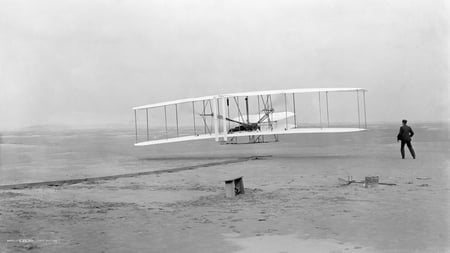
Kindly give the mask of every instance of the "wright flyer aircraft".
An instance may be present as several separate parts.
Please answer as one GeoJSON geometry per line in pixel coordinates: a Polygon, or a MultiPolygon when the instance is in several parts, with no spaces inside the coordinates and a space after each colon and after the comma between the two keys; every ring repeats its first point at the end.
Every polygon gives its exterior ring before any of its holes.
{"type": "Polygon", "coordinates": [[[365,88],[310,88],[308,89],[293,89],[245,92],[190,98],[133,107],[134,115],[136,141],[135,146],[141,146],[209,139],[225,144],[252,143],[261,143],[273,141],[278,141],[278,136],[288,134],[325,133],[336,133],[357,132],[366,130],[367,126],[365,88]],[[347,94],[342,102],[337,103],[334,99],[341,94],[347,94]],[[342,124],[340,118],[350,118],[352,123],[342,124]],[[341,111],[336,111],[336,107],[344,105],[341,111]],[[334,113],[335,115],[332,121],[330,119],[334,113]]]}

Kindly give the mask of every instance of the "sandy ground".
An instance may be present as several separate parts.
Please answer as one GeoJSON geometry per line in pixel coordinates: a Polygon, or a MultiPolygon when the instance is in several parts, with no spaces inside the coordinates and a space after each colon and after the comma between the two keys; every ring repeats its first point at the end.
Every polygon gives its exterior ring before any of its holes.
{"type": "Polygon", "coordinates": [[[288,143],[265,144],[263,155],[274,154],[260,159],[227,164],[227,157],[205,161],[198,157],[179,159],[173,167],[223,161],[223,164],[173,172],[63,185],[56,187],[43,186],[16,190],[6,189],[0,190],[0,252],[450,252],[450,220],[448,142],[416,142],[417,159],[399,160],[398,144],[379,144],[337,145],[294,148],[288,143]],[[340,185],[337,178],[350,176],[358,180],[377,175],[381,177],[379,181],[398,185],[365,188],[360,184],[340,185]],[[233,198],[225,198],[224,180],[243,175],[246,193],[233,198]],[[290,151],[275,153],[276,148],[290,151]]]}

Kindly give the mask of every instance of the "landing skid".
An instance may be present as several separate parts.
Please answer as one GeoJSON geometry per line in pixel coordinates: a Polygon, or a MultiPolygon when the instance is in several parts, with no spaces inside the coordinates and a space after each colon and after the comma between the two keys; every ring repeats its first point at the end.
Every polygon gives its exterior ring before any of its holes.
{"type": "Polygon", "coordinates": [[[265,143],[278,142],[279,140],[279,136],[277,135],[273,135],[273,138],[268,138],[268,136],[260,135],[255,135],[257,136],[233,137],[229,138],[229,140],[227,141],[221,141],[221,144],[250,144],[265,143]],[[237,139],[240,138],[240,140],[244,139],[246,140],[241,142],[237,139]]]}

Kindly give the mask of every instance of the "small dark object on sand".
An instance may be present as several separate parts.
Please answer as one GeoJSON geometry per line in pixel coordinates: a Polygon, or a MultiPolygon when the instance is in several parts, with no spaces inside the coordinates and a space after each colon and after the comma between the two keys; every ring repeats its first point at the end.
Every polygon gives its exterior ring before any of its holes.
{"type": "MultiPolygon", "coordinates": [[[[342,185],[349,185],[353,183],[365,184],[367,182],[363,181],[357,181],[352,179],[352,177],[348,177],[348,180],[342,178],[338,178],[339,184],[342,185]]],[[[393,186],[397,184],[393,183],[388,183],[378,182],[379,185],[384,185],[393,186]]]]}

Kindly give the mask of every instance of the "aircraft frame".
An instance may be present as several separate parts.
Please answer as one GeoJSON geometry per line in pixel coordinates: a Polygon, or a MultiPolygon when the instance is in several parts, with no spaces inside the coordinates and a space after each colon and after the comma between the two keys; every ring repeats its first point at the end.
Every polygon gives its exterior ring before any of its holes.
{"type": "Polygon", "coordinates": [[[141,146],[197,140],[210,139],[223,143],[234,144],[238,143],[237,138],[248,137],[248,143],[257,143],[266,142],[265,136],[273,136],[273,141],[278,141],[278,135],[285,134],[324,133],[337,133],[365,131],[367,127],[366,100],[365,96],[366,90],[362,88],[313,88],[309,89],[295,89],[260,91],[235,93],[182,99],[171,101],[134,107],[135,132],[136,138],[135,146],[141,146]],[[352,92],[356,93],[358,127],[330,127],[329,93],[352,92]],[[320,127],[304,127],[298,124],[296,108],[296,95],[304,93],[318,93],[320,127]],[[156,108],[162,108],[164,112],[164,136],[150,136],[149,118],[149,111],[156,108]],[[192,111],[193,134],[185,136],[180,131],[178,107],[189,103],[192,111]],[[145,134],[146,139],[142,142],[139,138],[137,111],[145,111],[145,134]],[[176,135],[170,137],[167,112],[169,107],[175,108],[175,125],[176,135]],[[274,112],[272,100],[273,96],[283,96],[284,112],[274,112]],[[250,115],[249,98],[255,98],[253,109],[257,110],[256,114],[250,115]],[[232,118],[230,110],[233,105],[238,117],[232,118]],[[292,102],[293,113],[288,111],[288,106],[292,102]],[[282,126],[277,124],[284,120],[286,124],[282,126]],[[326,114],[326,121],[322,120],[322,114],[326,114]],[[289,124],[289,118],[293,118],[293,124],[289,124]],[[325,108],[323,108],[323,99],[325,99],[325,108]],[[241,98],[246,102],[243,106],[241,98]],[[197,117],[201,118],[200,125],[197,117]],[[232,128],[231,124],[238,124],[232,128]],[[200,113],[196,112],[200,108],[200,113]]]}

